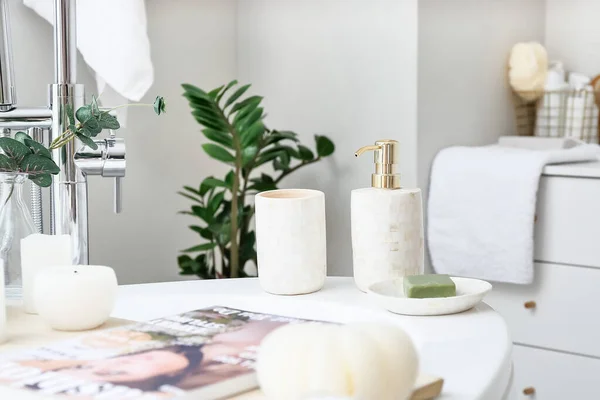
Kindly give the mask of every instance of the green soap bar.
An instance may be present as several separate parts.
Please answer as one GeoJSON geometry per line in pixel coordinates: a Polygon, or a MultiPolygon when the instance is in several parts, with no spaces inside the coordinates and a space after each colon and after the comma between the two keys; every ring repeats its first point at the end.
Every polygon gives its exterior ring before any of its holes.
{"type": "Polygon", "coordinates": [[[448,275],[428,274],[430,275],[422,275],[408,276],[403,279],[404,292],[407,298],[435,298],[456,296],[456,285],[448,275]]]}

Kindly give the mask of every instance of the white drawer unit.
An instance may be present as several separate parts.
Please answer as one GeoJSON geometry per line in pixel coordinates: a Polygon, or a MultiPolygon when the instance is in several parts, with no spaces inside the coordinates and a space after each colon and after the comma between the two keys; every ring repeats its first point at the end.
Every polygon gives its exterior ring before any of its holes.
{"type": "Polygon", "coordinates": [[[550,166],[546,167],[540,183],[536,215],[535,244],[535,276],[533,285],[495,284],[486,301],[505,317],[513,339],[514,387],[512,392],[518,400],[559,400],[600,399],[600,263],[600,162],[550,166]]]}
{"type": "MultiPolygon", "coordinates": [[[[537,220],[535,234],[535,260],[542,261],[587,266],[600,268],[600,178],[589,176],[565,176],[570,170],[573,174],[579,171],[573,167],[562,166],[546,167],[546,170],[554,171],[558,174],[541,177],[536,214],[537,220]],[[561,170],[564,175],[558,175],[561,170]]],[[[600,166],[596,171],[600,172],[600,166]]]]}
{"type": "Polygon", "coordinates": [[[586,357],[570,355],[558,352],[535,349],[516,345],[513,349],[514,374],[513,383],[513,392],[518,400],[591,400],[600,399],[600,383],[598,379],[600,375],[600,360],[586,357]]]}
{"type": "Polygon", "coordinates": [[[505,318],[510,329],[513,341],[517,343],[544,347],[564,351],[592,355],[600,358],[600,269],[575,267],[567,265],[536,263],[535,280],[533,285],[494,284],[494,289],[486,298],[486,302],[505,318]]]}

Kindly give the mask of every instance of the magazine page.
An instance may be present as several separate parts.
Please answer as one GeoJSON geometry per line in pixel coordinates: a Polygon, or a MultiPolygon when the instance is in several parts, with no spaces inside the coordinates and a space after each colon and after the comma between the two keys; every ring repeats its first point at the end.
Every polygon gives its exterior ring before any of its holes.
{"type": "Polygon", "coordinates": [[[82,335],[77,338],[34,349],[5,354],[0,357],[0,385],[38,392],[42,394],[75,399],[167,399],[183,396],[192,391],[201,390],[216,397],[235,394],[252,388],[256,384],[253,371],[258,345],[268,333],[283,325],[309,321],[274,315],[262,314],[219,306],[215,306],[174,316],[82,335]]]}

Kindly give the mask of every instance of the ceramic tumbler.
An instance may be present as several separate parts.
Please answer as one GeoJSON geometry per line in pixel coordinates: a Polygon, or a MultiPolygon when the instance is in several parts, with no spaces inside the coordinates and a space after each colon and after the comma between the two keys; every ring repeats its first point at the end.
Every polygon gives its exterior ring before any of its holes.
{"type": "Polygon", "coordinates": [[[258,273],[261,286],[267,292],[280,295],[294,295],[310,293],[322,289],[326,275],[326,234],[325,197],[322,191],[299,189],[284,189],[263,192],[256,195],[255,202],[256,239],[257,243],[258,273]]]}

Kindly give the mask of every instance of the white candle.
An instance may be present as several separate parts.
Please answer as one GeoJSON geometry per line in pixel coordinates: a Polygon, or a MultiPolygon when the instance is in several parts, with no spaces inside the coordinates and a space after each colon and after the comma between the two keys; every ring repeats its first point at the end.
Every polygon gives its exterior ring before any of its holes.
{"type": "Polygon", "coordinates": [[[41,270],[36,274],[34,289],[34,298],[38,314],[55,330],[76,331],[92,329],[101,325],[108,319],[114,307],[118,285],[116,276],[113,269],[105,266],[57,266],[41,270]]]}
{"type": "Polygon", "coordinates": [[[24,311],[27,313],[36,314],[36,309],[33,298],[34,288],[34,279],[37,273],[44,268],[52,266],[65,265],[72,265],[72,247],[70,235],[51,235],[33,234],[21,240],[21,260],[23,291],[23,301],[24,311]]]}

